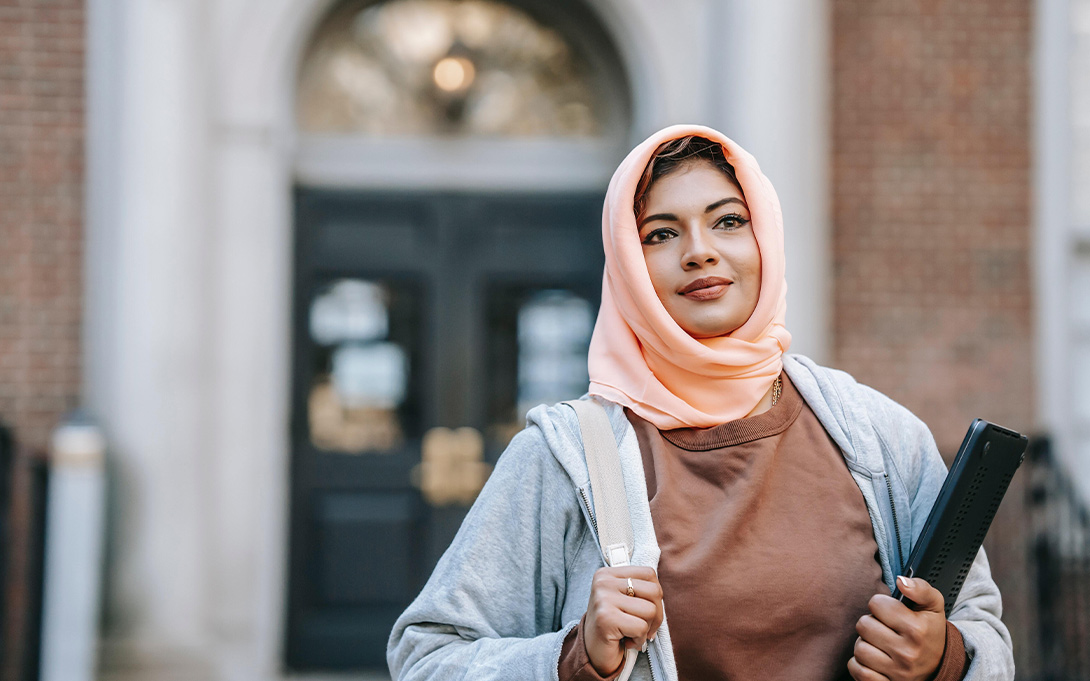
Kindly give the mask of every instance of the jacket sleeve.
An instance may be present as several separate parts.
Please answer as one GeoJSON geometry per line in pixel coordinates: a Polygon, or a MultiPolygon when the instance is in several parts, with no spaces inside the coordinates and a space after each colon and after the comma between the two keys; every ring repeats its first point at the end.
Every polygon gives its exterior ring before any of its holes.
{"type": "MultiPolygon", "coordinates": [[[[949,621],[955,625],[962,634],[966,651],[971,661],[964,680],[969,681],[1011,681],[1015,678],[1011,636],[1001,620],[1002,604],[1000,592],[992,578],[985,551],[981,547],[972,565],[949,617],[949,621]]],[[[911,503],[911,510],[914,540],[920,534],[948,471],[930,432],[922,422],[912,416],[915,423],[918,466],[909,466],[918,477],[911,503]]]]}
{"type": "Polygon", "coordinates": [[[403,681],[430,679],[472,679],[476,681],[519,679],[557,680],[557,666],[564,637],[579,621],[559,622],[566,593],[565,554],[585,539],[586,529],[569,478],[550,452],[540,430],[531,425],[513,439],[421,593],[395,623],[388,643],[387,658],[392,678],[403,681]]]}

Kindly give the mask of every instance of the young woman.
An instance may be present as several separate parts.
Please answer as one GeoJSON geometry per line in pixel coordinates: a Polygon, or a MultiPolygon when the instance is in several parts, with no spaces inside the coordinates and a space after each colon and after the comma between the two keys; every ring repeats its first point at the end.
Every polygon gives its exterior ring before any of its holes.
{"type": "Polygon", "coordinates": [[[631,567],[605,568],[591,516],[589,481],[576,413],[565,404],[531,410],[526,429],[514,438],[427,585],[394,626],[387,655],[395,679],[605,679],[619,675],[626,647],[644,648],[632,679],[834,679],[879,680],[1014,679],[1010,637],[1000,619],[1001,601],[981,550],[947,621],[941,594],[921,579],[900,579],[897,572],[920,531],[947,472],[927,427],[904,408],[845,374],[786,353],[791,338],[784,325],[786,305],[782,220],[776,193],[751,156],[717,131],[696,125],[664,128],[633,150],[617,170],[607,192],[603,223],[606,262],[602,303],[590,346],[590,394],[606,408],[617,440],[635,543],[631,567]],[[911,610],[888,595],[895,581],[921,609],[911,610]]]}

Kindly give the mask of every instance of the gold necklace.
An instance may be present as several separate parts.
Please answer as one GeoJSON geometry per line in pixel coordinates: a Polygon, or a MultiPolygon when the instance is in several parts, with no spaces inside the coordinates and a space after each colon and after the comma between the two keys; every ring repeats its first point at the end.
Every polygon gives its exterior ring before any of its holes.
{"type": "Polygon", "coordinates": [[[775,380],[773,385],[772,400],[772,406],[776,406],[781,396],[782,390],[782,380],[779,375],[775,380]]]}

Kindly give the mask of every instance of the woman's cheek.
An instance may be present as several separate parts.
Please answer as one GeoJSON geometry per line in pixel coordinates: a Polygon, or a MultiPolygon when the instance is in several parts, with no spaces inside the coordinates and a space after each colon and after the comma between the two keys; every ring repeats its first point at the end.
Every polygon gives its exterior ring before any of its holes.
{"type": "Polygon", "coordinates": [[[664,305],[673,300],[667,294],[674,289],[661,252],[663,247],[653,248],[649,251],[645,246],[645,260],[652,283],[658,297],[664,305]]]}

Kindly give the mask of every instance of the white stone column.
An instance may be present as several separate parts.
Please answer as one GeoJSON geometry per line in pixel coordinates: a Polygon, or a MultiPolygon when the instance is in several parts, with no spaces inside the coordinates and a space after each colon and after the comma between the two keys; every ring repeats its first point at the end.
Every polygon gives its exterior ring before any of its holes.
{"type": "Polygon", "coordinates": [[[787,324],[793,335],[792,351],[806,354],[820,362],[831,360],[832,297],[831,190],[831,127],[829,110],[830,72],[830,9],[824,0],[763,0],[759,2],[708,0],[712,19],[708,22],[707,53],[711,65],[706,89],[715,96],[709,101],[711,123],[752,153],[775,186],[783,208],[787,257],[788,299],[787,324]]]}
{"type": "Polygon", "coordinates": [[[215,379],[209,400],[215,414],[209,446],[211,478],[215,481],[209,503],[215,520],[208,524],[209,607],[214,634],[219,644],[223,678],[240,680],[275,675],[281,660],[282,620],[286,609],[290,464],[289,417],[291,310],[291,187],[282,151],[265,135],[245,130],[221,131],[214,172],[217,186],[216,251],[210,263],[217,295],[213,305],[213,336],[215,379]]]}
{"type": "Polygon", "coordinates": [[[213,183],[211,224],[215,234],[208,272],[212,295],[208,341],[215,373],[207,395],[212,413],[208,442],[211,521],[207,524],[209,625],[217,643],[216,662],[221,680],[281,679],[287,592],[290,474],[290,416],[293,248],[292,188],[293,154],[292,99],[299,53],[316,19],[330,3],[323,0],[271,0],[262,3],[222,2],[215,6],[214,149],[208,169],[213,183]]]}
{"type": "Polygon", "coordinates": [[[206,479],[203,390],[209,374],[201,340],[205,325],[205,187],[201,168],[205,137],[205,111],[200,32],[201,4],[179,0],[112,2],[92,0],[88,3],[88,132],[86,245],[85,402],[104,427],[112,456],[113,513],[110,519],[109,601],[106,605],[110,649],[177,657],[194,665],[205,642],[203,564],[207,550],[202,535],[206,479]]]}

